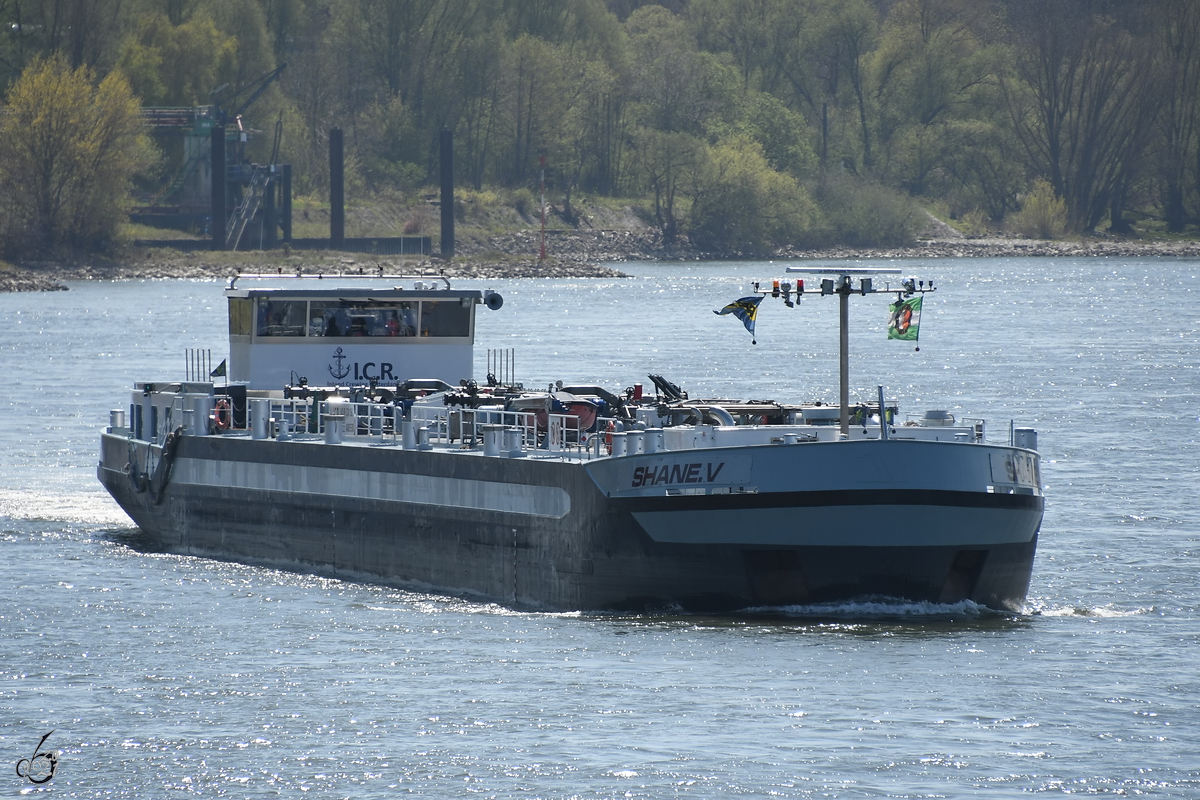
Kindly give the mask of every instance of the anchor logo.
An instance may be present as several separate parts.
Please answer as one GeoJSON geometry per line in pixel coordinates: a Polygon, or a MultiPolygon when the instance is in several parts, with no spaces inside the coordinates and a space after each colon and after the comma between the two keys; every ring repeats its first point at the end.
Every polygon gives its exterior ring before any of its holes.
{"type": "Polygon", "coordinates": [[[46,740],[54,731],[53,730],[42,737],[31,758],[19,760],[16,766],[17,775],[28,780],[34,784],[45,784],[54,777],[58,759],[56,753],[51,750],[38,752],[46,740]]]}
{"type": "Polygon", "coordinates": [[[336,369],[332,363],[328,365],[329,374],[336,380],[340,380],[346,377],[350,372],[350,368],[342,363],[348,358],[343,352],[343,348],[338,346],[333,357],[337,364],[336,369]]]}

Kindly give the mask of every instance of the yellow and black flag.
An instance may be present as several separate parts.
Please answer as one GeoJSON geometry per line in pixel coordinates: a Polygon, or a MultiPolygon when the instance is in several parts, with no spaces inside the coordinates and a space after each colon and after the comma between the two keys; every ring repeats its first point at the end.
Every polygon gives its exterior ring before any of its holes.
{"type": "Polygon", "coordinates": [[[757,309],[762,300],[762,295],[756,295],[741,298],[728,304],[722,309],[713,313],[720,315],[732,314],[742,321],[747,330],[752,334],[752,344],[757,344],[754,337],[757,309]]]}

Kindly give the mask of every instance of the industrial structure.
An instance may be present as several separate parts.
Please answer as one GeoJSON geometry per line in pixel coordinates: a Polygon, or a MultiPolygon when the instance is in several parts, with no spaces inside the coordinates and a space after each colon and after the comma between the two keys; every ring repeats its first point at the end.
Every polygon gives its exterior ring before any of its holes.
{"type": "MultiPolygon", "coordinates": [[[[272,249],[284,245],[296,249],[327,249],[388,255],[431,255],[432,238],[416,236],[346,238],[345,234],[344,153],[342,130],[335,128],[329,131],[330,238],[294,238],[292,234],[292,165],[278,162],[283,128],[282,118],[275,123],[271,151],[265,163],[251,162],[246,147],[257,132],[247,124],[244,114],[286,67],[285,63],[222,99],[223,86],[213,92],[215,103],[207,106],[143,108],[143,117],[167,159],[167,176],[161,185],[142,195],[130,214],[132,221],[159,228],[189,231],[204,236],[202,240],[141,240],[142,244],[180,249],[247,250],[272,249]]],[[[442,253],[445,258],[453,254],[453,216],[451,210],[448,233],[443,210],[442,253]]],[[[442,187],[446,208],[453,209],[453,185],[443,166],[442,187]]],[[[442,136],[443,162],[452,164],[452,141],[447,130],[442,136]]]]}

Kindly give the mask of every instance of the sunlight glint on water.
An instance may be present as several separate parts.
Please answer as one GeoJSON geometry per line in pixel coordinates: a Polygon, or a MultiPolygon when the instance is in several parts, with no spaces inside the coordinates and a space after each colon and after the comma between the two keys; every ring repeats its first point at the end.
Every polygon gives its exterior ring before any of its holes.
{"type": "MultiPolygon", "coordinates": [[[[180,378],[187,346],[226,352],[220,283],[191,281],[74,284],[68,293],[0,296],[8,333],[0,348],[9,390],[1,402],[0,541],[5,550],[0,618],[0,734],[14,763],[48,731],[61,760],[50,790],[68,797],[430,796],[547,797],[905,797],[1086,793],[1182,798],[1199,797],[1198,560],[1200,264],[1174,260],[948,260],[894,263],[940,286],[926,301],[920,347],[884,339],[885,298],[856,298],[852,306],[852,388],[868,398],[879,383],[914,416],[934,408],[988,419],[990,439],[1005,440],[1010,422],[1038,428],[1048,506],[1026,615],[1002,615],[974,606],[877,603],[757,609],[732,617],[549,615],[141,550],[136,531],[94,481],[99,431],[136,379],[180,378]]],[[[782,277],[782,263],[628,265],[629,279],[479,282],[506,297],[502,311],[480,313],[476,374],[484,376],[486,348],[516,348],[517,377],[530,386],[587,380],[616,390],[660,373],[692,394],[800,400],[836,400],[836,301],[809,298],[795,311],[764,301],[755,346],[737,321],[711,314],[754,281],[782,277]]]]}

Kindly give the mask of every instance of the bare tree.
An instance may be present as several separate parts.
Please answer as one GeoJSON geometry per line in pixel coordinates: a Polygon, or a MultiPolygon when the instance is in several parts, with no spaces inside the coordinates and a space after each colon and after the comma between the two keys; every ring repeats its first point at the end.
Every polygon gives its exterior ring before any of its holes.
{"type": "Polygon", "coordinates": [[[1188,220],[1186,196],[1190,193],[1195,199],[1200,188],[1200,40],[1200,6],[1193,0],[1162,0],[1160,10],[1155,15],[1155,67],[1156,83],[1162,87],[1162,98],[1158,115],[1155,160],[1158,187],[1167,228],[1171,232],[1182,232],[1188,220]]]}
{"type": "Polygon", "coordinates": [[[1146,143],[1156,100],[1151,81],[1151,62],[1145,41],[1122,19],[1098,12],[1112,8],[1091,0],[1059,0],[1050,4],[1036,0],[1016,0],[1010,4],[1010,19],[1014,28],[1015,76],[1002,83],[1015,131],[1025,149],[1033,171],[1049,180],[1058,195],[1067,201],[1071,226],[1077,230],[1092,230],[1108,215],[1120,226],[1120,207],[1146,143]]]}

